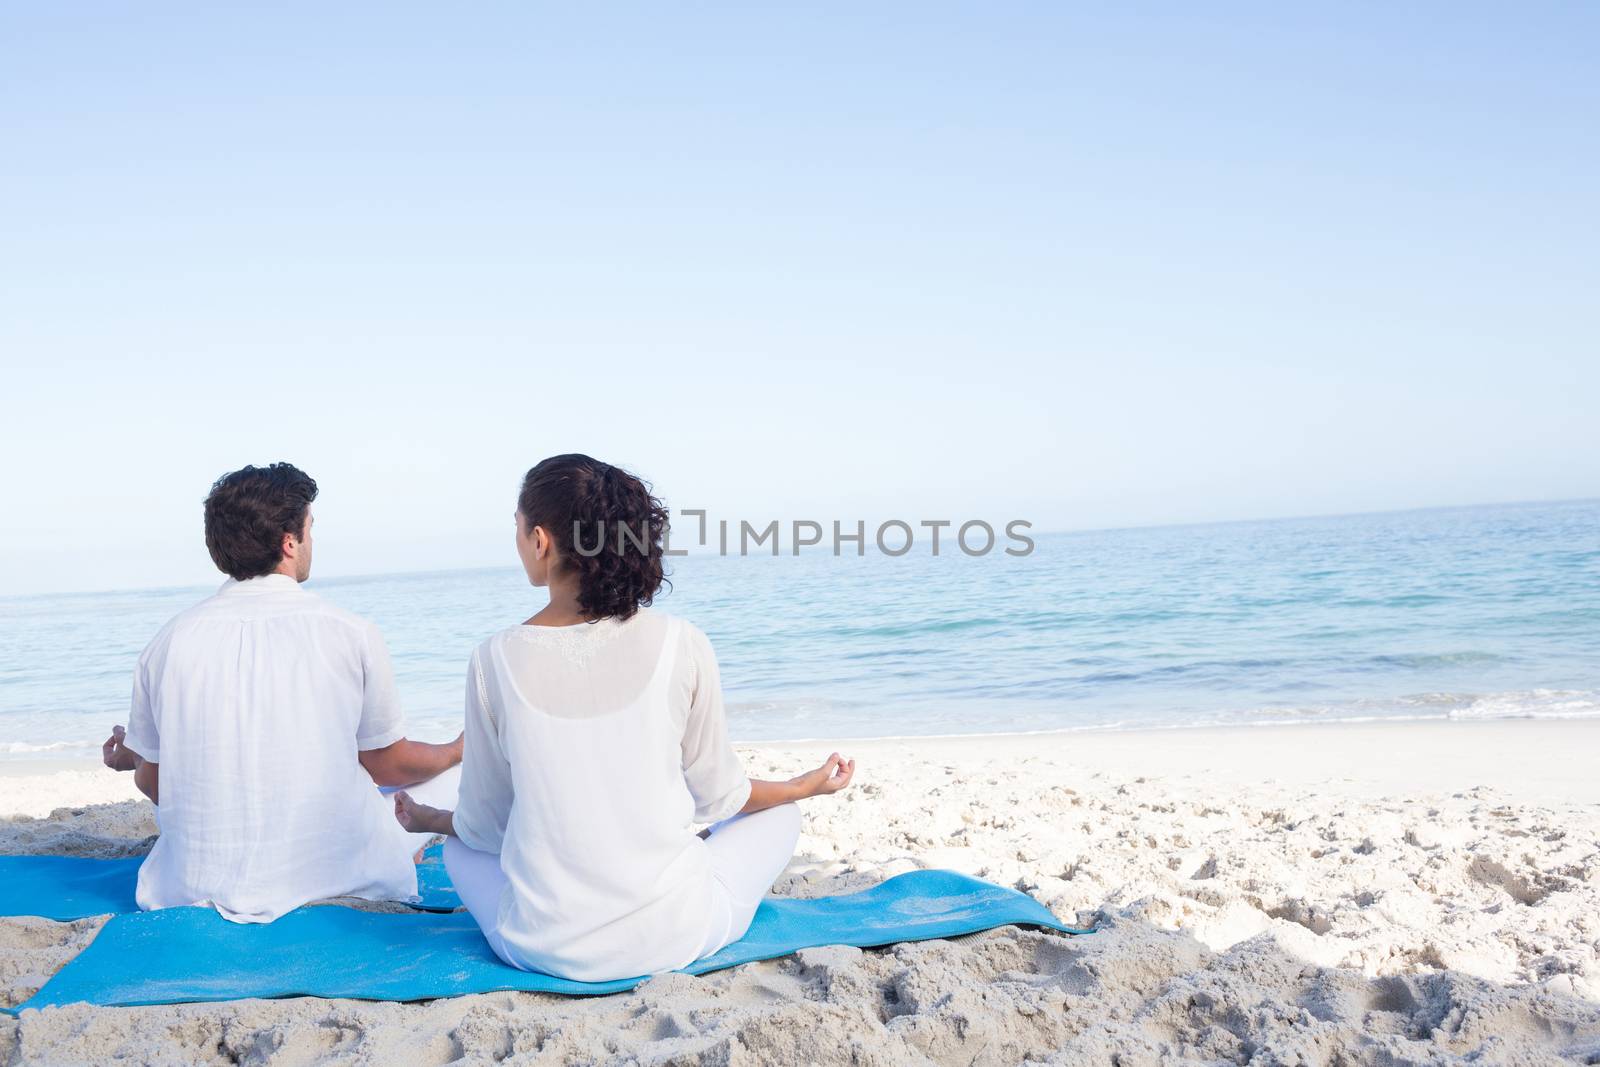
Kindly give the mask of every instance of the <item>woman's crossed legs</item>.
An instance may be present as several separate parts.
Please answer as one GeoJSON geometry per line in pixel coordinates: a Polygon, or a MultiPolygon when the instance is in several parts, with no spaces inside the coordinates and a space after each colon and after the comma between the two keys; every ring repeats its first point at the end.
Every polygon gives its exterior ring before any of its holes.
{"type": "MultiPolygon", "coordinates": [[[[737,815],[713,826],[705,842],[711,859],[714,886],[708,936],[699,956],[707,956],[745,935],[760,902],[794,855],[801,825],[798,805],[787,803],[752,814],[737,815]]],[[[497,937],[491,933],[497,925],[501,897],[508,883],[499,865],[499,855],[475,851],[453,836],[446,839],[444,857],[451,880],[465,907],[488,937],[491,947],[504,959],[497,937]]]]}
{"type": "Polygon", "coordinates": [[[736,815],[712,826],[706,841],[715,884],[721,891],[714,894],[709,936],[699,955],[705,957],[745,935],[759,904],[794,856],[801,825],[799,806],[791,802],[750,814],[736,815]]]}

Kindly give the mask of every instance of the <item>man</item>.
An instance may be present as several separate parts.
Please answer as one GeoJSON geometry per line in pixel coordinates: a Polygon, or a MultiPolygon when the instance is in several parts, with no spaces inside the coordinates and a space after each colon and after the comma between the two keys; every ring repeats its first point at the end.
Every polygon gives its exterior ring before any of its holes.
{"type": "Polygon", "coordinates": [[[137,786],[156,806],[161,835],[139,872],[137,900],[142,909],[209,903],[230,921],[267,922],[308,901],[340,896],[406,901],[418,893],[413,856],[419,841],[400,827],[378,786],[413,786],[454,799],[463,740],[437,745],[407,740],[388,654],[376,627],[300,588],[311,571],[314,480],[288,463],[227,473],[213,485],[204,505],[205,537],[211,557],[229,579],[215,595],[177,616],[158,633],[137,662],[129,724],[115,729],[103,748],[108,767],[132,771],[137,786]]]}

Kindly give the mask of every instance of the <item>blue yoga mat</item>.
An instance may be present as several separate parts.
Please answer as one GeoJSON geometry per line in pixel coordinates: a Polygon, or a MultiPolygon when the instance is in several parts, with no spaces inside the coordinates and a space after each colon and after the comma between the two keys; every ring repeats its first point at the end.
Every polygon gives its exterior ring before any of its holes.
{"type": "MultiPolygon", "coordinates": [[[[208,908],[184,908],[120,915],[107,922],[93,942],[25,1003],[8,1012],[83,1002],[110,1007],[294,996],[409,1001],[504,990],[523,990],[570,994],[605,994],[634,988],[643,978],[587,984],[511,968],[495,958],[469,914],[382,914],[337,907],[301,908],[270,924],[231,924],[208,908]]],[[[950,871],[910,871],[859,893],[816,899],[771,898],[761,905],[746,937],[684,969],[692,975],[787,954],[804,947],[839,944],[865,947],[961,935],[1005,925],[1029,925],[1076,934],[1091,932],[1063,925],[1044,906],[1022,893],[950,871]]]]}
{"type": "MultiPolygon", "coordinates": [[[[0,856],[0,916],[35,916],[64,921],[100,915],[137,912],[135,894],[138,869],[144,858],[104,859],[57,856],[0,856]]],[[[411,906],[427,911],[452,911],[461,906],[442,861],[442,849],[436,845],[427,850],[417,872],[421,901],[411,906]]]]}
{"type": "Polygon", "coordinates": [[[99,915],[136,911],[135,893],[137,873],[143,858],[100,859],[60,856],[0,856],[0,916],[35,916],[64,921],[99,915]]]}

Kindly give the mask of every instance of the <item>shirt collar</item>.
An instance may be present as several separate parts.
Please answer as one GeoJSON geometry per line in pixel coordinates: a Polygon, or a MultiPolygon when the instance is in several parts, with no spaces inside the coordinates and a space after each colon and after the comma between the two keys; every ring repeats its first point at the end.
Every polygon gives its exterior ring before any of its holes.
{"type": "Polygon", "coordinates": [[[276,591],[297,590],[300,584],[291,576],[278,572],[241,581],[229,577],[218,590],[218,595],[240,595],[276,591]]]}

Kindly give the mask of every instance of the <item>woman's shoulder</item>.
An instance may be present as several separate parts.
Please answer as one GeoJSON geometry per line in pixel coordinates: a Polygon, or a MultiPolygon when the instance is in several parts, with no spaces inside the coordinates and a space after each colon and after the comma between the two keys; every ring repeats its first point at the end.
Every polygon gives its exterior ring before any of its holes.
{"type": "Polygon", "coordinates": [[[701,628],[687,618],[655,609],[641,608],[637,614],[641,617],[647,617],[656,624],[668,630],[676,629],[676,637],[680,647],[694,649],[709,648],[710,644],[709,639],[701,628]]]}
{"type": "Polygon", "coordinates": [[[475,646],[474,653],[481,656],[498,646],[503,644],[518,632],[529,628],[519,624],[504,627],[487,636],[475,646]]]}
{"type": "Polygon", "coordinates": [[[715,671],[716,658],[710,639],[698,625],[680,616],[668,616],[663,613],[655,613],[663,617],[668,625],[676,630],[674,642],[676,667],[674,673],[676,678],[691,691],[699,684],[700,679],[708,673],[715,671]]]}
{"type": "Polygon", "coordinates": [[[472,650],[471,657],[473,664],[482,667],[487,666],[497,655],[501,654],[507,643],[515,640],[518,632],[530,628],[520,625],[511,625],[494,632],[479,642],[472,650]]]}

